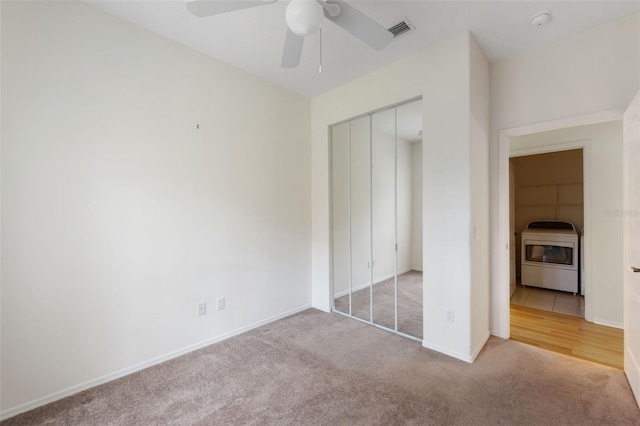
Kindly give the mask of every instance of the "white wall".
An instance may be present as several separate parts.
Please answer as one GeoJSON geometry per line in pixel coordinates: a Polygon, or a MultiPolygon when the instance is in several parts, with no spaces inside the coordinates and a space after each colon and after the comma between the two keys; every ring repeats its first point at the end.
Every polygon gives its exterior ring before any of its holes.
{"type": "Polygon", "coordinates": [[[489,146],[490,119],[489,88],[490,79],[489,64],[475,38],[470,38],[469,58],[470,62],[470,109],[469,126],[470,186],[471,212],[470,225],[467,231],[470,235],[471,273],[471,291],[470,308],[472,321],[471,326],[471,350],[474,357],[479,353],[489,336],[490,319],[489,242],[489,146]]]}
{"type": "Polygon", "coordinates": [[[310,102],[300,97],[78,2],[2,2],[2,206],[1,407],[5,416],[63,394],[161,358],[310,304],[310,102]],[[226,296],[226,310],[215,311],[215,298],[226,296]],[[208,315],[198,318],[198,302],[208,302],[208,315]]]}
{"type": "MultiPolygon", "coordinates": [[[[469,361],[472,357],[471,323],[477,319],[472,314],[483,315],[482,309],[470,310],[471,269],[470,265],[471,175],[469,164],[470,150],[470,34],[465,34],[454,38],[437,47],[409,57],[312,100],[312,298],[314,306],[329,311],[331,302],[329,280],[330,269],[329,250],[328,125],[408,99],[423,95],[423,146],[424,284],[424,345],[469,361]],[[445,322],[444,308],[454,309],[456,313],[455,323],[445,322]]],[[[478,327],[486,326],[488,321],[480,319],[478,327]]],[[[486,239],[488,231],[479,235],[486,239]]],[[[482,283],[477,290],[482,292],[482,283]]],[[[483,310],[488,313],[488,304],[483,310]]]]}
{"type": "Polygon", "coordinates": [[[584,141],[588,146],[584,156],[585,168],[589,174],[589,184],[584,187],[586,191],[584,208],[590,219],[590,223],[585,223],[585,244],[590,248],[590,253],[586,254],[587,291],[586,302],[590,304],[591,311],[589,320],[601,324],[622,328],[623,322],[623,217],[612,212],[623,211],[622,138],[622,122],[618,120],[604,123],[543,132],[510,138],[509,149],[514,150],[537,148],[546,149],[554,145],[575,141],[584,141]]]}
{"type": "Polygon", "coordinates": [[[491,65],[491,142],[490,159],[491,221],[492,236],[491,243],[491,328],[493,333],[501,334],[504,327],[498,315],[499,300],[498,275],[506,272],[498,270],[498,254],[506,242],[498,241],[498,162],[500,130],[618,108],[624,110],[640,87],[640,14],[636,14],[571,36],[557,42],[538,48],[491,65]]]}

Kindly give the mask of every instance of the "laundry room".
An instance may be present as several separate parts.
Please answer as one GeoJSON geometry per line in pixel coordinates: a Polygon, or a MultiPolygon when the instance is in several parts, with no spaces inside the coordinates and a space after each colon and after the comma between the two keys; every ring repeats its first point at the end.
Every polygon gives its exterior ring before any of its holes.
{"type": "Polygon", "coordinates": [[[512,158],[510,163],[513,186],[513,195],[512,205],[515,241],[515,258],[514,267],[518,291],[524,295],[519,298],[526,306],[577,316],[584,317],[584,300],[579,278],[579,237],[584,225],[583,149],[574,149],[512,158]],[[527,287],[541,289],[532,293],[527,287]]]}

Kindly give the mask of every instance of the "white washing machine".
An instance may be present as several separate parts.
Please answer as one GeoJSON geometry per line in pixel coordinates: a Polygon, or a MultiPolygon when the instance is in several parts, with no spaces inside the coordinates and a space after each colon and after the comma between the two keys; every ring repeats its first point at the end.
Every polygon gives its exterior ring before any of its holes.
{"type": "Polygon", "coordinates": [[[564,291],[577,294],[579,283],[578,276],[579,266],[579,240],[574,225],[568,222],[552,221],[536,221],[529,223],[526,229],[522,231],[521,258],[521,283],[526,286],[531,286],[564,291]]]}

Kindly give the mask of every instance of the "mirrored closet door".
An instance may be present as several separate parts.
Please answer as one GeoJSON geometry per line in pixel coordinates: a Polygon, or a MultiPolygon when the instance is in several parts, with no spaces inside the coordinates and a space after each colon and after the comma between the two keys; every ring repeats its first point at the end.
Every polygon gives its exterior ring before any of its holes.
{"type": "Polygon", "coordinates": [[[422,339],[422,121],[421,100],[416,100],[334,125],[331,129],[331,172],[332,280],[335,311],[415,339],[422,339]]]}

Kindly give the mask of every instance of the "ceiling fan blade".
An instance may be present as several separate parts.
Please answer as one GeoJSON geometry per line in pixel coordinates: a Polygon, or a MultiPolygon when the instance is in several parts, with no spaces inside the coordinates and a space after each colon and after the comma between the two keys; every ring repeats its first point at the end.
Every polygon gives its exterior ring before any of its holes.
{"type": "Polygon", "coordinates": [[[277,2],[279,0],[187,0],[186,7],[194,15],[198,17],[203,17],[221,14],[237,10],[255,7],[269,4],[277,2]]]}
{"type": "Polygon", "coordinates": [[[393,39],[393,34],[376,22],[355,8],[341,0],[328,0],[327,4],[336,4],[340,6],[340,13],[334,17],[329,14],[325,8],[324,14],[326,18],[332,21],[374,49],[380,50],[387,46],[393,39]]]}
{"type": "Polygon", "coordinates": [[[304,42],[304,37],[299,36],[294,33],[287,27],[287,33],[284,46],[281,65],[282,68],[294,68],[298,66],[300,62],[302,50],[304,42]]]}

